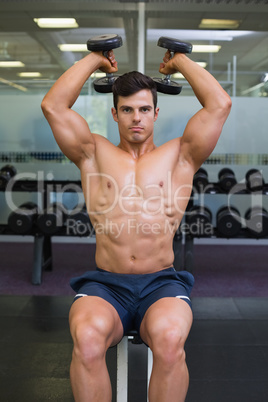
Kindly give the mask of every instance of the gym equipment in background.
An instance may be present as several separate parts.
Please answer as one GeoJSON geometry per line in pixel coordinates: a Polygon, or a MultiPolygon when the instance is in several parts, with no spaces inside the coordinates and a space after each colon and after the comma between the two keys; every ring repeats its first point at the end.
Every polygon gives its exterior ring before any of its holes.
{"type": "Polygon", "coordinates": [[[219,171],[218,176],[219,181],[219,185],[223,191],[228,192],[230,191],[232,187],[234,187],[237,182],[235,175],[232,169],[228,168],[224,168],[219,171]]]}
{"type": "Polygon", "coordinates": [[[37,217],[36,224],[41,233],[48,235],[52,235],[58,233],[63,226],[64,226],[66,215],[66,209],[64,205],[60,203],[54,203],[50,205],[37,217]]]}
{"type": "Polygon", "coordinates": [[[206,187],[208,186],[209,182],[208,175],[207,171],[203,168],[199,168],[197,172],[195,174],[193,180],[193,185],[194,189],[198,192],[203,192],[206,187]]]}
{"type": "Polygon", "coordinates": [[[17,172],[14,166],[8,164],[8,165],[3,166],[0,171],[0,190],[4,190],[6,188],[7,184],[11,178],[15,176],[17,172]]]}
{"type": "Polygon", "coordinates": [[[194,205],[190,210],[186,212],[186,216],[187,230],[188,234],[193,237],[209,237],[213,235],[212,216],[210,209],[204,206],[198,205],[194,205]]]}
{"type": "Polygon", "coordinates": [[[246,174],[246,182],[248,190],[252,192],[257,191],[262,191],[263,188],[265,183],[264,180],[263,176],[260,170],[256,169],[253,168],[253,169],[248,170],[246,174]]]}
{"type": "Polygon", "coordinates": [[[260,206],[255,206],[246,211],[246,215],[245,213],[246,227],[251,237],[256,238],[260,238],[264,237],[268,235],[268,214],[266,210],[260,206]]]}
{"type": "Polygon", "coordinates": [[[224,206],[218,210],[216,220],[217,224],[216,225],[217,232],[220,236],[228,238],[236,237],[240,232],[242,224],[241,223],[241,217],[239,211],[234,207],[228,206],[224,206]]]}
{"type": "Polygon", "coordinates": [[[11,212],[11,213],[8,218],[8,225],[11,230],[16,234],[24,235],[33,233],[32,232],[33,226],[38,214],[38,208],[36,204],[31,202],[27,202],[19,206],[15,211],[11,212]]]}

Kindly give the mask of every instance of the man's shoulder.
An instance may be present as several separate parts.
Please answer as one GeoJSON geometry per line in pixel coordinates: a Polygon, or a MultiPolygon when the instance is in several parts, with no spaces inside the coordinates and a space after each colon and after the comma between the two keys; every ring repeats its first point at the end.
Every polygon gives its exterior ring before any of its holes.
{"type": "Polygon", "coordinates": [[[111,142],[108,138],[103,135],[94,133],[92,133],[95,143],[98,147],[99,144],[103,149],[104,146],[106,150],[106,147],[114,148],[115,150],[119,148],[111,142]]]}
{"type": "Polygon", "coordinates": [[[177,156],[180,149],[180,143],[181,139],[178,137],[179,138],[172,139],[167,141],[160,145],[156,147],[155,151],[158,153],[162,153],[161,152],[165,153],[169,152],[175,155],[176,154],[177,156]]]}

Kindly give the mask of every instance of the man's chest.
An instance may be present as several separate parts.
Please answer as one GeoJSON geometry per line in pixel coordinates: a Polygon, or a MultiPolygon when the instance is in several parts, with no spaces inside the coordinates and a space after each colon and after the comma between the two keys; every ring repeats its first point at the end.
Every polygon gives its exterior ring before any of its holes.
{"type": "Polygon", "coordinates": [[[151,215],[164,214],[175,209],[181,210],[191,194],[192,185],[190,177],[171,160],[166,159],[164,160],[156,160],[152,163],[143,162],[134,164],[126,161],[122,161],[117,164],[111,164],[108,168],[105,164],[99,172],[92,173],[88,172],[84,184],[84,190],[87,201],[87,205],[91,205],[89,210],[104,214],[110,213],[141,214],[151,215]]]}

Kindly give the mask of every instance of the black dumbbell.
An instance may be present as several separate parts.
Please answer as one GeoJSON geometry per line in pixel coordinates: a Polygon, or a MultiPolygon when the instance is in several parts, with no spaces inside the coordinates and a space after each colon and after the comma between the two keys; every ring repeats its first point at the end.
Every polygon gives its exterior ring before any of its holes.
{"type": "Polygon", "coordinates": [[[251,208],[246,212],[245,216],[246,222],[246,226],[252,237],[259,238],[264,237],[268,235],[268,214],[266,210],[260,206],[256,206],[252,208],[251,208]]]}
{"type": "Polygon", "coordinates": [[[237,236],[240,232],[241,228],[241,217],[239,212],[236,208],[232,207],[224,206],[226,207],[223,207],[218,210],[216,219],[217,223],[217,231],[219,235],[224,237],[229,238],[237,236]]]}
{"type": "MultiPolygon", "coordinates": [[[[87,49],[93,52],[102,51],[105,57],[107,57],[108,51],[122,46],[123,42],[121,36],[114,34],[106,34],[94,37],[93,37],[87,41],[87,49]]],[[[102,93],[108,93],[112,92],[112,87],[117,77],[119,77],[107,72],[106,77],[98,79],[93,82],[94,88],[97,92],[102,93]]]]}
{"type": "Polygon", "coordinates": [[[207,207],[198,205],[194,205],[187,213],[186,215],[187,229],[192,237],[204,237],[211,236],[213,233],[212,218],[212,213],[207,207]]]}
{"type": "Polygon", "coordinates": [[[264,179],[262,174],[260,170],[256,169],[250,169],[246,174],[246,181],[247,187],[250,191],[254,192],[255,191],[260,191],[263,189],[265,182],[264,184],[264,179]]]}
{"type": "Polygon", "coordinates": [[[0,188],[1,190],[5,189],[8,182],[11,178],[15,176],[17,172],[16,171],[15,167],[11,165],[6,165],[2,167],[0,171],[0,188]]]}
{"type": "MultiPolygon", "coordinates": [[[[171,53],[172,56],[175,53],[191,53],[192,49],[192,44],[187,42],[183,42],[177,39],[172,38],[168,37],[160,37],[157,44],[160,47],[168,49],[171,53]]],[[[157,91],[165,94],[176,95],[180,93],[183,87],[176,82],[170,80],[171,75],[167,75],[163,78],[153,78],[153,79],[157,86],[157,91]]]]}
{"type": "Polygon", "coordinates": [[[14,211],[9,215],[8,220],[8,225],[9,227],[14,233],[24,235],[33,233],[32,232],[33,226],[37,216],[38,210],[38,208],[36,204],[31,202],[27,202],[19,206],[19,208],[14,211]]]}
{"type": "Polygon", "coordinates": [[[206,188],[209,182],[208,175],[207,171],[205,169],[201,168],[195,173],[193,180],[193,187],[194,187],[196,191],[201,192],[206,188]]]}
{"type": "Polygon", "coordinates": [[[39,215],[37,219],[36,224],[38,228],[43,234],[52,235],[58,233],[63,226],[65,221],[66,212],[66,208],[62,204],[58,203],[54,203],[50,205],[43,212],[43,213],[39,215]]]}
{"type": "Polygon", "coordinates": [[[226,192],[230,191],[230,190],[237,182],[234,172],[229,168],[224,168],[219,171],[218,176],[219,182],[219,186],[226,192]]]}

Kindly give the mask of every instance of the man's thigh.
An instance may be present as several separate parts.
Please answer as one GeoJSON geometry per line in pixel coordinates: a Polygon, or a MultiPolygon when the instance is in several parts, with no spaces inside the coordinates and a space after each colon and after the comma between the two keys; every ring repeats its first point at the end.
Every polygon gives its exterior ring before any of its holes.
{"type": "Polygon", "coordinates": [[[114,307],[108,301],[96,296],[84,296],[76,300],[72,305],[70,310],[69,319],[71,335],[75,340],[75,333],[78,327],[81,326],[90,328],[91,327],[93,328],[106,338],[109,345],[110,346],[117,344],[123,338],[123,326],[118,313],[114,307]]]}
{"type": "Polygon", "coordinates": [[[176,328],[180,331],[183,342],[187,339],[192,324],[193,318],[192,310],[188,303],[181,299],[174,297],[166,297],[158,300],[149,307],[145,314],[140,327],[140,333],[141,337],[146,344],[150,346],[153,340],[157,338],[165,329],[176,328]]]}

